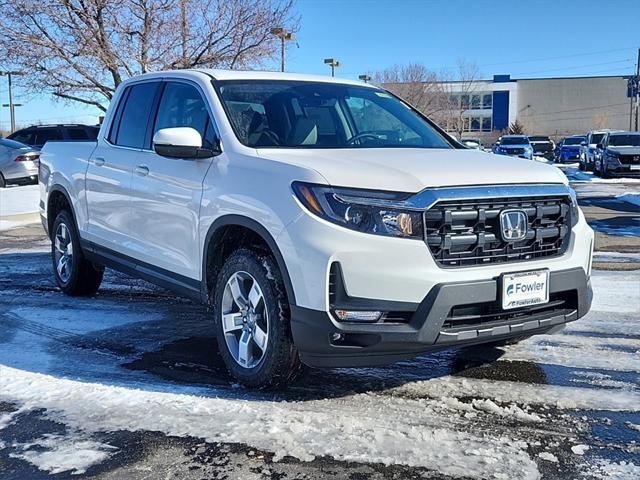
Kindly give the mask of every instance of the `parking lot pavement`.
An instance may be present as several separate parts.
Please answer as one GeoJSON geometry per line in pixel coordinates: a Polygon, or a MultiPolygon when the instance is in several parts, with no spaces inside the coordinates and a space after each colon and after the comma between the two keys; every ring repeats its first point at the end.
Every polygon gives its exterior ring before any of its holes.
{"type": "Polygon", "coordinates": [[[90,477],[107,479],[178,478],[296,479],[303,478],[520,478],[640,478],[640,334],[640,271],[594,271],[594,307],[587,317],[569,325],[561,335],[536,337],[505,349],[487,348],[445,351],[384,368],[328,370],[314,370],[285,393],[257,393],[233,385],[216,353],[208,311],[147,283],[109,272],[97,298],[67,298],[53,286],[47,244],[37,227],[12,230],[0,240],[0,473],[2,479],[90,477]]]}

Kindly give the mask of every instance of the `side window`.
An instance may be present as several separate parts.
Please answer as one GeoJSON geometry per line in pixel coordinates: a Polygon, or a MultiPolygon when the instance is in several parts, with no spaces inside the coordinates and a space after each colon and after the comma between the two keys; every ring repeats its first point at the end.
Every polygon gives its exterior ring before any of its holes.
{"type": "Polygon", "coordinates": [[[58,141],[63,140],[62,132],[57,128],[44,128],[36,130],[35,140],[34,145],[43,145],[49,141],[58,141]]]}
{"type": "Polygon", "coordinates": [[[85,140],[89,140],[87,133],[84,129],[80,128],[70,128],[66,130],[70,140],[81,141],[85,140]]]}
{"type": "MultiPolygon", "coordinates": [[[[121,116],[118,125],[115,125],[111,132],[110,140],[117,145],[135,148],[143,148],[144,144],[147,127],[154,100],[160,82],[150,82],[131,86],[128,95],[123,95],[124,106],[117,109],[122,108],[121,116]]],[[[116,116],[121,112],[117,111],[116,116]]]]}
{"type": "Polygon", "coordinates": [[[34,145],[34,130],[24,130],[8,137],[13,140],[27,145],[34,145]]]}
{"type": "Polygon", "coordinates": [[[215,135],[212,122],[204,101],[198,90],[194,87],[187,84],[175,82],[170,82],[166,84],[159,106],[153,133],[154,134],[159,130],[164,128],[181,127],[189,127],[193,128],[199,132],[203,139],[203,146],[210,147],[215,139],[215,135]]]}

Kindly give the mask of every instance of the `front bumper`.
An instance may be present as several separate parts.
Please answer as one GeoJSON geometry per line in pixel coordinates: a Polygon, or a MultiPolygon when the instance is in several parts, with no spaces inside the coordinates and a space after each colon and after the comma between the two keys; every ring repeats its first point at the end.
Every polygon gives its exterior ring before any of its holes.
{"type": "Polygon", "coordinates": [[[640,170],[634,169],[632,170],[630,166],[622,164],[621,166],[615,167],[611,167],[607,166],[607,174],[613,177],[640,177],[640,170]]]}
{"type": "Polygon", "coordinates": [[[474,304],[480,305],[499,301],[499,279],[470,282],[449,283],[436,285],[410,315],[406,323],[383,323],[367,324],[338,322],[329,313],[292,306],[292,332],[303,362],[314,367],[350,367],[383,365],[452,346],[470,345],[497,341],[510,338],[544,333],[562,324],[576,320],[588,312],[592,299],[592,290],[586,274],[582,268],[551,272],[549,282],[550,296],[570,299],[562,307],[524,311],[483,323],[452,326],[450,311],[462,303],[467,307],[474,304]]]}

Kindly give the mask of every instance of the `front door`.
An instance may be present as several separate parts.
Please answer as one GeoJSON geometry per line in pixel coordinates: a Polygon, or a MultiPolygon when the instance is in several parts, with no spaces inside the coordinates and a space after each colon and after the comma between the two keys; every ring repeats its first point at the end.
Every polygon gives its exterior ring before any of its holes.
{"type": "MultiPolygon", "coordinates": [[[[150,143],[141,153],[133,173],[131,195],[132,222],[135,226],[134,244],[136,258],[177,275],[199,280],[201,275],[201,263],[199,235],[199,219],[204,179],[214,159],[179,159],[163,157],[154,152],[150,143]]],[[[192,127],[200,133],[203,139],[203,146],[216,140],[215,127],[202,93],[196,85],[187,81],[171,80],[164,84],[151,136],[160,129],[175,127],[192,127]]]]}

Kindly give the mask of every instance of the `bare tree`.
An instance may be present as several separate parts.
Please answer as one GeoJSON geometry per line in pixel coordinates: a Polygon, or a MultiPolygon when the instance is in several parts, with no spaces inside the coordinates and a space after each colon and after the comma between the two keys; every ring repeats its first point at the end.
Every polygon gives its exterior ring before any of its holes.
{"type": "Polygon", "coordinates": [[[405,65],[395,65],[384,70],[374,73],[373,78],[374,82],[383,86],[413,106],[425,115],[429,117],[435,116],[446,108],[446,98],[441,80],[435,72],[418,63],[412,63],[405,65]]]}
{"type": "Polygon", "coordinates": [[[444,82],[447,101],[446,116],[446,125],[448,130],[456,133],[460,138],[467,129],[467,123],[469,122],[468,111],[473,107],[472,103],[472,94],[478,90],[478,83],[480,79],[480,73],[477,65],[463,60],[459,60],[455,72],[444,72],[443,77],[447,79],[444,82]]]}
{"type": "Polygon", "coordinates": [[[272,26],[285,26],[295,30],[298,20],[293,11],[293,0],[2,0],[0,6],[0,67],[25,72],[20,78],[23,87],[34,93],[50,93],[59,98],[94,106],[104,111],[116,88],[124,78],[146,72],[179,68],[214,67],[235,69],[260,67],[272,59],[277,51],[276,39],[268,32],[272,26]]]}

